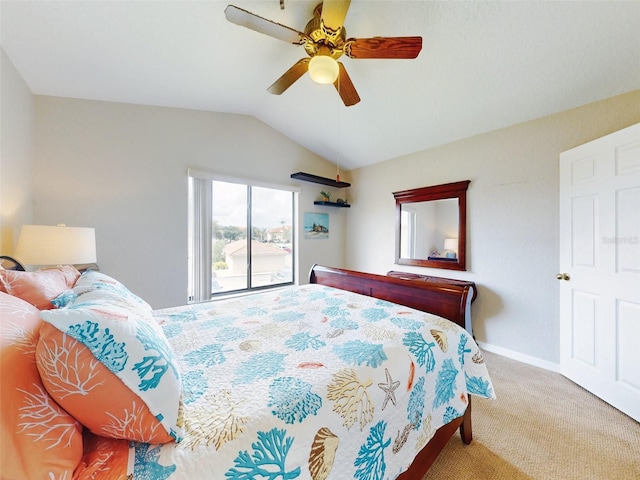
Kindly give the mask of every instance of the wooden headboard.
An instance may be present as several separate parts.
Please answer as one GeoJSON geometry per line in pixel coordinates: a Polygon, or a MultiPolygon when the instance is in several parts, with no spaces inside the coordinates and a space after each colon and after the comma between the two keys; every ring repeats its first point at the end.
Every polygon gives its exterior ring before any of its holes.
{"type": "Polygon", "coordinates": [[[470,309],[473,288],[467,285],[419,282],[393,277],[330,267],[315,265],[310,270],[310,282],[337,288],[385,300],[444,317],[469,330],[470,326],[467,321],[467,313],[470,309]]]}

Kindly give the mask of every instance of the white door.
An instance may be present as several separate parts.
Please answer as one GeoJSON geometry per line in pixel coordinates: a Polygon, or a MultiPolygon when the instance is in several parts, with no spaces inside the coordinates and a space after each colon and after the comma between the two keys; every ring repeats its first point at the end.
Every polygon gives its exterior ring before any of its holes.
{"type": "Polygon", "coordinates": [[[563,153],[560,158],[560,267],[558,275],[560,294],[560,343],[561,373],[636,420],[640,421],[640,123],[563,153]]]}

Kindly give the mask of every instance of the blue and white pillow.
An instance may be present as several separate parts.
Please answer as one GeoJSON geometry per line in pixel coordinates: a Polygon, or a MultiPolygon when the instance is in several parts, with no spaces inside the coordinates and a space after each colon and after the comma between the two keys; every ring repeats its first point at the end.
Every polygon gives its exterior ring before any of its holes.
{"type": "Polygon", "coordinates": [[[98,435],[155,443],[164,443],[182,438],[181,420],[179,416],[181,397],[180,375],[170,346],[159,324],[153,319],[151,307],[117,281],[99,272],[88,272],[79,279],[74,289],[77,296],[62,308],[41,312],[41,318],[53,328],[43,328],[37,351],[37,364],[46,388],[61,406],[98,435]],[[159,424],[165,432],[158,430],[159,424]]]}

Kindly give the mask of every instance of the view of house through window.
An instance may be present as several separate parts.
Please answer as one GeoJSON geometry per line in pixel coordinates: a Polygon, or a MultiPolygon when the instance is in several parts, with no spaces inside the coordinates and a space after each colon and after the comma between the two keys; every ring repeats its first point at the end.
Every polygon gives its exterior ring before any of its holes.
{"type": "MultiPolygon", "coordinates": [[[[190,181],[190,236],[192,249],[210,249],[209,252],[190,253],[190,262],[211,262],[210,269],[202,265],[190,265],[190,272],[200,272],[190,276],[195,283],[202,282],[203,276],[210,275],[210,297],[216,294],[263,288],[293,283],[294,233],[294,193],[290,191],[225,181],[193,179],[199,181],[203,188],[194,188],[194,181],[190,181]],[[210,202],[199,215],[195,206],[198,201],[210,202]],[[198,225],[198,222],[205,222],[208,217],[212,225],[198,225]],[[200,237],[193,241],[193,236],[200,237]]],[[[191,300],[193,290],[201,290],[202,285],[189,288],[191,300]]],[[[201,301],[207,298],[194,298],[201,301]]],[[[200,297],[207,296],[205,291],[200,297]]]]}

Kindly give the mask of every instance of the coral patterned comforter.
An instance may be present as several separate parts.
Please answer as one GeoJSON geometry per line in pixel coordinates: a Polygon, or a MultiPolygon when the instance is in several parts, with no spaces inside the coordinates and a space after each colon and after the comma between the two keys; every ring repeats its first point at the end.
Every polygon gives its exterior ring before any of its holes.
{"type": "Polygon", "coordinates": [[[463,414],[467,406],[467,392],[492,399],[494,392],[480,351],[468,333],[447,320],[403,306],[333,288],[311,284],[239,298],[156,311],[155,316],[165,332],[178,359],[183,387],[184,438],[180,443],[163,445],[132,444],[129,449],[129,469],[135,479],[344,479],[392,479],[408,468],[418,451],[430,440],[436,429],[463,414]]]}

